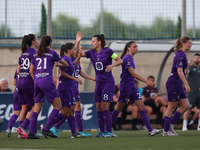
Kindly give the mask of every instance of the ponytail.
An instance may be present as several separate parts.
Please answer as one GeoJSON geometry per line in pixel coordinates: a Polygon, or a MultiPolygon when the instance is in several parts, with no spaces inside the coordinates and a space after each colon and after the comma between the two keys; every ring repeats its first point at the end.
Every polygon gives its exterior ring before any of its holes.
{"type": "Polygon", "coordinates": [[[70,50],[76,45],[73,43],[70,42],[66,43],[66,44],[61,46],[60,51],[60,56],[63,57],[64,55],[64,53],[68,53],[68,50],[70,50]]]}
{"type": "Polygon", "coordinates": [[[136,42],[134,41],[130,41],[127,43],[126,44],[124,48],[120,57],[122,60],[123,58],[126,54],[128,50],[128,46],[129,47],[134,43],[136,42]]]}
{"type": "Polygon", "coordinates": [[[22,40],[21,49],[23,54],[27,49],[29,47],[27,45],[27,41],[28,35],[25,35],[22,40]]]}
{"type": "Polygon", "coordinates": [[[34,34],[28,34],[30,35],[25,35],[22,40],[21,49],[23,54],[27,49],[29,49],[27,48],[32,46],[32,41],[35,41],[36,37],[34,34]]]}
{"type": "Polygon", "coordinates": [[[47,48],[50,44],[52,42],[52,38],[50,36],[46,35],[47,36],[43,36],[40,43],[37,54],[39,58],[40,57],[44,56],[45,55],[43,54],[48,52],[47,48]]]}
{"type": "Polygon", "coordinates": [[[105,39],[105,38],[104,34],[100,34],[102,35],[95,35],[92,37],[97,37],[97,40],[100,41],[101,41],[101,47],[104,48],[106,44],[105,39]]]}
{"type": "Polygon", "coordinates": [[[176,40],[174,47],[174,51],[177,52],[182,48],[182,44],[187,42],[187,41],[192,39],[190,37],[185,35],[186,36],[183,36],[180,38],[176,40]]]}
{"type": "Polygon", "coordinates": [[[65,46],[63,44],[60,49],[60,56],[63,57],[64,55],[65,46]]]}

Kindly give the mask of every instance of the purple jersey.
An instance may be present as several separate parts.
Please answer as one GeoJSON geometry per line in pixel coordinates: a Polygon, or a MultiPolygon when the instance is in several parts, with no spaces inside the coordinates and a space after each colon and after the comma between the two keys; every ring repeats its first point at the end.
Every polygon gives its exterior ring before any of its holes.
{"type": "Polygon", "coordinates": [[[19,59],[18,65],[22,66],[21,67],[20,72],[20,76],[19,80],[18,87],[25,87],[23,88],[33,87],[34,85],[33,80],[29,73],[30,64],[33,57],[33,55],[36,51],[36,50],[32,48],[29,48],[25,51],[27,52],[22,53],[19,59]]]}
{"type": "MultiPolygon", "coordinates": [[[[73,77],[78,78],[79,73],[81,69],[80,62],[79,62],[75,68],[74,72],[73,73],[73,77]]],[[[74,87],[76,87],[78,90],[78,87],[79,83],[74,81],[73,79],[74,87]]],[[[76,58],[72,56],[71,59],[73,63],[76,59],[76,58]]]]}
{"type": "Polygon", "coordinates": [[[128,54],[126,54],[123,58],[123,64],[120,66],[122,66],[121,69],[122,69],[121,76],[121,80],[120,85],[121,87],[125,87],[131,85],[135,85],[135,79],[130,73],[128,70],[128,68],[132,68],[131,67],[135,70],[135,65],[134,60],[132,56],[128,54]]]}
{"type": "Polygon", "coordinates": [[[46,53],[44,53],[44,56],[40,57],[37,56],[37,53],[33,55],[33,60],[32,58],[31,64],[34,65],[34,83],[49,82],[53,82],[52,76],[52,72],[54,65],[55,60],[56,62],[60,62],[62,58],[54,51],[52,50],[50,50],[46,53]]]}
{"type": "Polygon", "coordinates": [[[61,70],[66,71],[67,74],[71,76],[72,76],[72,75],[74,71],[74,66],[72,61],[68,56],[64,55],[63,58],[69,65],[68,67],[59,67],[59,83],[58,88],[59,92],[61,90],[73,90],[73,80],[69,79],[66,78],[61,76],[60,73],[61,70]]]}
{"type": "Polygon", "coordinates": [[[86,57],[91,59],[91,61],[95,70],[96,76],[96,81],[101,82],[106,82],[112,80],[114,80],[111,70],[110,72],[105,72],[106,66],[111,65],[112,63],[112,59],[111,57],[113,53],[114,53],[112,49],[108,48],[102,48],[100,52],[98,54],[95,49],[91,49],[91,50],[85,52],[86,57]]]}
{"type": "Polygon", "coordinates": [[[175,53],[173,62],[171,71],[170,75],[168,79],[168,81],[173,82],[177,84],[183,84],[183,83],[179,76],[177,72],[177,68],[182,68],[183,70],[184,76],[186,75],[186,71],[188,64],[187,58],[185,53],[181,50],[179,50],[179,51],[175,53]]]}

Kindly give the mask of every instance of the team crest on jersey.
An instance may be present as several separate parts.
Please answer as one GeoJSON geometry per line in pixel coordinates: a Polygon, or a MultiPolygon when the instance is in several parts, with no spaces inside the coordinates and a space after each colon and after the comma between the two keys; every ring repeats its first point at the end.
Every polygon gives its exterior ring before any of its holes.
{"type": "Polygon", "coordinates": [[[97,61],[100,61],[99,57],[98,59],[97,57],[97,61]]]}
{"type": "Polygon", "coordinates": [[[126,98],[125,101],[128,101],[128,98],[126,98]]]}

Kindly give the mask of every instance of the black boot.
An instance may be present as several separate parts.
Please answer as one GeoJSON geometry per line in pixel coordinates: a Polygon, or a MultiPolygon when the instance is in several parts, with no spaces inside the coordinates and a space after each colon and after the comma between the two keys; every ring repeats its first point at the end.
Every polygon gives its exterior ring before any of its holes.
{"type": "Polygon", "coordinates": [[[133,118],[132,121],[132,128],[130,129],[135,130],[139,130],[136,125],[137,121],[137,118],[133,118]]]}

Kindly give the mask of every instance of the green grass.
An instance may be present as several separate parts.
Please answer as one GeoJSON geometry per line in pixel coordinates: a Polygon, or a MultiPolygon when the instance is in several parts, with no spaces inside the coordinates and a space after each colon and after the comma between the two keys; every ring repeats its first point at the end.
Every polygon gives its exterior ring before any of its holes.
{"type": "MultiPolygon", "coordinates": [[[[149,136],[147,131],[115,131],[114,133],[120,137],[116,138],[96,138],[90,137],[79,139],[70,139],[70,132],[60,132],[61,137],[54,139],[50,138],[46,139],[43,137],[39,140],[21,140],[17,139],[17,133],[13,133],[13,138],[7,138],[5,132],[0,133],[0,148],[24,149],[56,149],[79,150],[121,150],[144,149],[200,149],[200,131],[192,130],[183,132],[179,130],[176,132],[180,135],[176,137],[164,137],[160,134],[153,137],[149,136]]],[[[94,135],[98,132],[87,132],[94,135]]]]}

